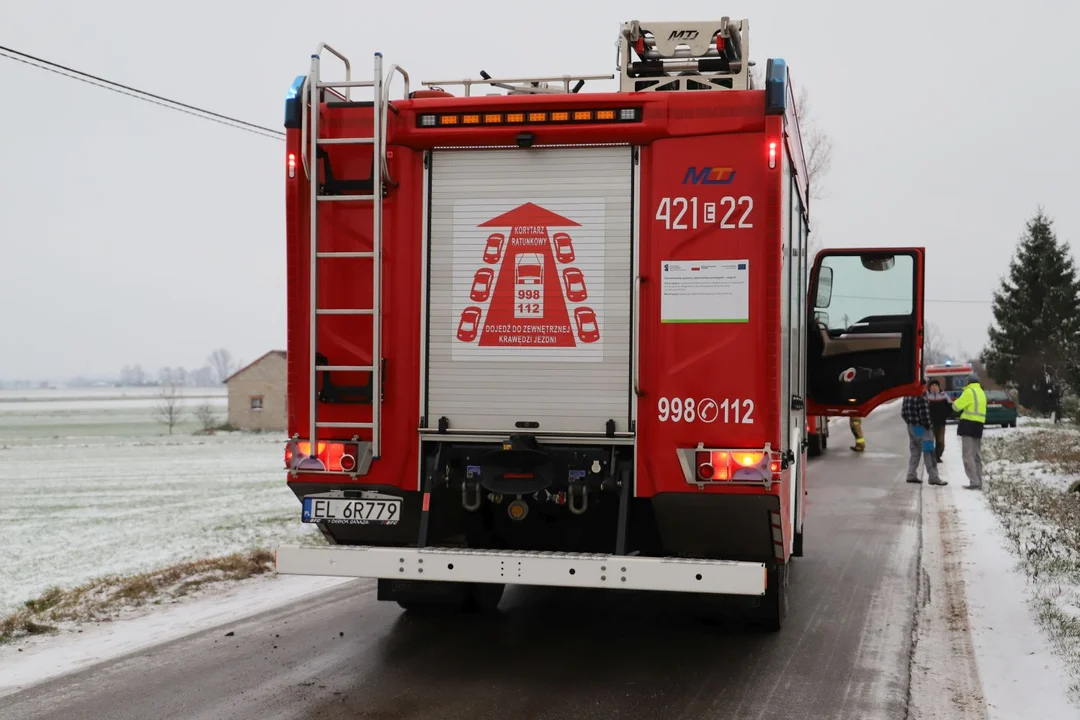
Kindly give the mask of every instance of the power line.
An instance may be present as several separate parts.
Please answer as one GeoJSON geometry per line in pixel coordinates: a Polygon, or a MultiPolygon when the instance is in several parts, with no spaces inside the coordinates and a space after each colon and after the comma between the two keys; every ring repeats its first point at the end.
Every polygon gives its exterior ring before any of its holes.
{"type": "Polygon", "coordinates": [[[280,140],[285,138],[284,132],[185,103],[78,70],[0,45],[0,56],[46,71],[162,107],[204,119],[260,136],[280,140]]]}
{"type": "MultiPolygon", "coordinates": [[[[850,299],[890,302],[902,302],[909,303],[913,300],[910,298],[887,298],[872,296],[859,296],[835,294],[831,297],[850,299]]],[[[924,298],[925,303],[967,304],[992,304],[992,300],[956,299],[942,299],[924,298]]]]}

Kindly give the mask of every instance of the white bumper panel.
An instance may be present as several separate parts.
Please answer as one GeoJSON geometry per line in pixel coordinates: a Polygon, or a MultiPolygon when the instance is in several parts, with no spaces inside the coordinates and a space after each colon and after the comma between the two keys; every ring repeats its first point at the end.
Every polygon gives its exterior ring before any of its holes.
{"type": "Polygon", "coordinates": [[[344,546],[320,547],[279,546],[275,556],[278,574],[517,584],[524,585],[664,591],[760,596],[766,590],[766,567],[762,563],[646,557],[429,548],[424,549],[344,546]]]}

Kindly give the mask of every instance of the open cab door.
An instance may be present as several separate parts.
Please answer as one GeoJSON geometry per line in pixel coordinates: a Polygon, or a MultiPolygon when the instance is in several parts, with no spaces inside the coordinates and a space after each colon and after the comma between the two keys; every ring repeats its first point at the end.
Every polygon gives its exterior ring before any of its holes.
{"type": "Polygon", "coordinates": [[[807,306],[807,413],[812,415],[865,417],[876,407],[894,398],[922,393],[920,382],[923,336],[924,284],[924,248],[870,248],[866,249],[827,249],[818,253],[811,272],[807,306]]]}

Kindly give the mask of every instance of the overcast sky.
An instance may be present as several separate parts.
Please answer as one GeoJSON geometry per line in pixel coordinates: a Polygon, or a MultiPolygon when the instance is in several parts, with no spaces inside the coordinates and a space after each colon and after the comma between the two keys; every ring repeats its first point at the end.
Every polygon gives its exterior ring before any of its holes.
{"type": "MultiPolygon", "coordinates": [[[[501,75],[613,72],[617,29],[622,21],[747,17],[751,22],[751,58],[784,57],[796,84],[810,89],[814,116],[834,139],[834,159],[824,199],[811,206],[813,230],[824,245],[923,245],[929,250],[927,318],[970,353],[981,348],[991,316],[989,300],[1027,219],[1042,203],[1063,239],[1080,241],[1080,138],[1073,127],[1080,116],[1075,32],[1080,6],[1055,0],[904,3],[900,6],[861,2],[678,2],[549,0],[520,11],[505,2],[192,1],[168,5],[126,0],[8,2],[0,3],[0,44],[215,111],[280,129],[286,91],[320,40],[336,45],[362,69],[376,49],[419,79],[474,76],[482,69],[501,75]]],[[[0,58],[4,90],[0,108],[0,238],[4,252],[0,264],[0,378],[39,378],[117,372],[124,364],[197,366],[219,345],[248,360],[285,343],[283,144],[158,107],[0,58]]]]}

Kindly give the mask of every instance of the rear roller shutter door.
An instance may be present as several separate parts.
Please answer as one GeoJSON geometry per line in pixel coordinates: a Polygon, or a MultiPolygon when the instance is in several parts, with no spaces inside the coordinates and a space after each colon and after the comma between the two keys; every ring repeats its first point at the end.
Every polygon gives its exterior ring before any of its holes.
{"type": "Polygon", "coordinates": [[[608,419],[615,419],[617,432],[629,431],[630,305],[632,263],[632,158],[630,147],[591,148],[442,151],[433,153],[431,188],[427,424],[434,428],[444,416],[455,430],[567,432],[604,432],[608,419]]]}

